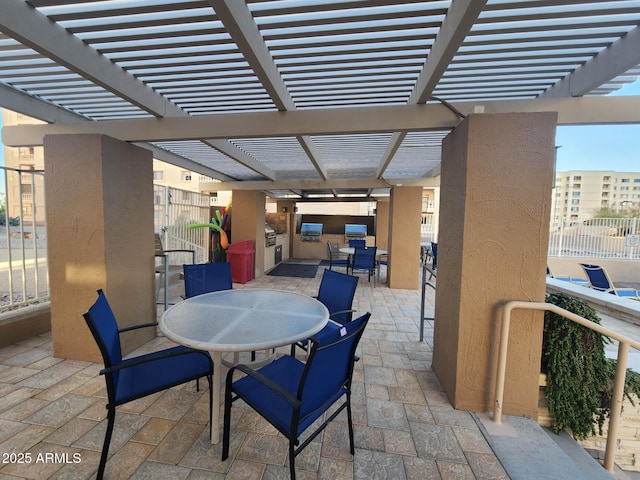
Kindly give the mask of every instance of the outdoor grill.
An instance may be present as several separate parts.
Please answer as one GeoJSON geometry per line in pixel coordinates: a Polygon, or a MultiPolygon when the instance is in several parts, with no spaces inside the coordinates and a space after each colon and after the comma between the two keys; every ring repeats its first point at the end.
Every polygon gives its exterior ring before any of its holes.
{"type": "Polygon", "coordinates": [[[275,230],[266,223],[265,224],[265,246],[267,247],[274,246],[276,243],[276,234],[275,230]]]}

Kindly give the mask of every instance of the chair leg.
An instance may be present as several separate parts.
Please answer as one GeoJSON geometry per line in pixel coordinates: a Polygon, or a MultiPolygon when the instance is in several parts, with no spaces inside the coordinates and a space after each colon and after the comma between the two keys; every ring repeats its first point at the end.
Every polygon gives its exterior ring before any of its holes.
{"type": "Polygon", "coordinates": [[[290,440],[289,445],[289,456],[290,474],[290,478],[291,480],[295,480],[296,476],[295,471],[295,440],[290,440]]]}
{"type": "Polygon", "coordinates": [[[107,417],[107,427],[106,431],[98,470],[96,478],[97,480],[101,480],[103,478],[107,460],[109,448],[114,426],[115,418],[115,407],[109,407],[107,417]]]}
{"type": "Polygon", "coordinates": [[[354,444],[354,434],[353,430],[352,417],[350,397],[350,393],[347,391],[347,409],[348,425],[349,437],[350,447],[350,451],[351,455],[355,455],[354,444]]]}
{"type": "Polygon", "coordinates": [[[223,434],[222,457],[221,456],[222,461],[226,460],[229,455],[230,431],[230,426],[231,398],[231,382],[227,380],[225,387],[225,394],[224,415],[223,434]]]}

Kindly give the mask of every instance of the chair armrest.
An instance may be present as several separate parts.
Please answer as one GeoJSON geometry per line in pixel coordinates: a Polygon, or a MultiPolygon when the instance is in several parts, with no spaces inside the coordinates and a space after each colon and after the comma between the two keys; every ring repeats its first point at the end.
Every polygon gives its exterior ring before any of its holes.
{"type": "Polygon", "coordinates": [[[102,369],[99,373],[101,375],[143,364],[149,362],[166,358],[188,354],[197,353],[205,355],[208,359],[210,364],[213,365],[210,355],[204,351],[193,349],[179,349],[181,350],[162,351],[140,356],[141,357],[135,357],[131,359],[124,360],[118,365],[102,369]]]}
{"type": "Polygon", "coordinates": [[[231,383],[234,370],[239,370],[257,381],[272,391],[295,408],[299,408],[302,402],[275,382],[257,371],[243,364],[239,364],[230,370],[227,375],[227,388],[229,388],[231,383]]]}
{"type": "Polygon", "coordinates": [[[358,311],[354,309],[349,309],[351,310],[347,310],[337,311],[330,314],[330,318],[336,315],[339,315],[347,313],[354,313],[358,311]]]}
{"type": "Polygon", "coordinates": [[[157,322],[153,322],[149,323],[141,324],[123,328],[118,330],[119,333],[121,333],[133,330],[155,326],[159,325],[158,324],[157,322]]]}

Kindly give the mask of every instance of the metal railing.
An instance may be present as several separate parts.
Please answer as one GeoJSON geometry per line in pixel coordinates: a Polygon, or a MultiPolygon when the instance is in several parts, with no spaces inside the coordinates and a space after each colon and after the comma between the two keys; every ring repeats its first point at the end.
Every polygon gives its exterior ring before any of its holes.
{"type": "Polygon", "coordinates": [[[543,311],[550,311],[619,342],[618,349],[616,370],[610,409],[609,423],[604,462],[604,468],[610,472],[614,471],[615,452],[621,415],[628,358],[629,346],[640,351],[640,343],[564,309],[550,303],[516,301],[509,301],[503,307],[498,360],[493,419],[499,425],[502,421],[502,412],[507,362],[507,351],[511,318],[511,314],[514,309],[521,309],[543,311]]]}
{"type": "Polygon", "coordinates": [[[551,222],[548,255],[555,257],[581,257],[604,258],[640,259],[640,218],[598,218],[582,220],[563,218],[556,218],[551,222]]]}
{"type": "Polygon", "coordinates": [[[0,201],[0,311],[49,299],[49,287],[47,257],[47,236],[45,220],[44,183],[44,171],[29,169],[24,170],[10,167],[0,167],[4,177],[4,194],[0,201]],[[23,193],[23,189],[28,189],[30,193],[23,193]]]}

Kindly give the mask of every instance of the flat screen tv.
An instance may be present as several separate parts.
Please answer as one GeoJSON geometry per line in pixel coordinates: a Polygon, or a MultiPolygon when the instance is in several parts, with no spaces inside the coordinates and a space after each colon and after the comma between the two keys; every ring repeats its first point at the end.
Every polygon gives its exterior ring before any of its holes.
{"type": "Polygon", "coordinates": [[[367,234],[367,225],[351,224],[345,224],[345,237],[348,239],[364,239],[367,234]]]}

